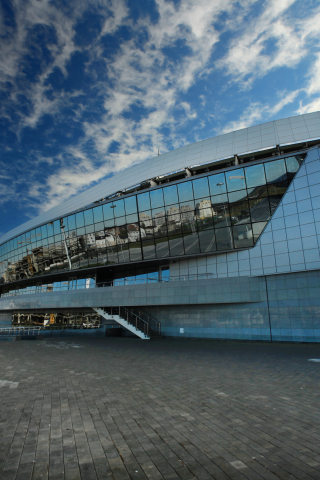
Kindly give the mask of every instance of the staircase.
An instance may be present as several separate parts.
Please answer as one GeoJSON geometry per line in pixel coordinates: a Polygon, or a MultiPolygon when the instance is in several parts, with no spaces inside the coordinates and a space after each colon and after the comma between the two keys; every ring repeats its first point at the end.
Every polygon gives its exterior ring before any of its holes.
{"type": "Polygon", "coordinates": [[[102,307],[98,308],[94,308],[92,309],[107,320],[114,320],[122,326],[130,331],[142,339],[160,338],[161,334],[161,324],[157,320],[152,317],[148,317],[148,319],[144,319],[134,313],[128,309],[124,307],[102,307]]]}

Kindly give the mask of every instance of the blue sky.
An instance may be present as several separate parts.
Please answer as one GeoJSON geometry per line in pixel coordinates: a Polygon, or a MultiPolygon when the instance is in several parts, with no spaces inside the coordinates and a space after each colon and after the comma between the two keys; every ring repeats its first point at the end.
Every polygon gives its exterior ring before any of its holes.
{"type": "Polygon", "coordinates": [[[155,156],[159,150],[164,152],[229,131],[279,118],[320,110],[320,6],[318,1],[306,0],[233,1],[229,0],[144,0],[84,1],[4,0],[1,5],[0,92],[0,139],[1,145],[0,168],[0,235],[122,169],[155,156]]]}

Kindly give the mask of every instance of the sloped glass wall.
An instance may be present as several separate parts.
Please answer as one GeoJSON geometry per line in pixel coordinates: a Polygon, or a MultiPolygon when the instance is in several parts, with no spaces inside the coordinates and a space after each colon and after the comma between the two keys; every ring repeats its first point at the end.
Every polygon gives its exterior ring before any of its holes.
{"type": "Polygon", "coordinates": [[[168,259],[172,257],[209,253],[252,247],[272,215],[304,159],[302,154],[257,164],[240,167],[222,173],[218,173],[178,182],[167,186],[154,188],[138,194],[129,196],[84,210],[39,227],[13,239],[0,246],[0,282],[4,283],[53,273],[121,263],[128,263],[154,259],[168,259]]]}

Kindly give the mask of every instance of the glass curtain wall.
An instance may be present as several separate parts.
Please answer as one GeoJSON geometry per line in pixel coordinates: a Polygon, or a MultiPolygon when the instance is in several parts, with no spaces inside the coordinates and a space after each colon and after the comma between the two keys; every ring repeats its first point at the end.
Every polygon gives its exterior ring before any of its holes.
{"type": "Polygon", "coordinates": [[[0,282],[5,283],[21,279],[44,275],[62,271],[73,271],[85,268],[155,259],[167,259],[171,257],[209,253],[252,247],[272,215],[304,159],[303,154],[291,157],[237,168],[226,172],[213,174],[150,190],[110,202],[70,215],[37,228],[15,238],[0,246],[0,282]]]}

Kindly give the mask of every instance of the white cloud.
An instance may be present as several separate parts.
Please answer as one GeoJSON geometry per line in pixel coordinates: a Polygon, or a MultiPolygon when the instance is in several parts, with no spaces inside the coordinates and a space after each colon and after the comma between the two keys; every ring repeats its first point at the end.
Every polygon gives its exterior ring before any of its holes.
{"type": "Polygon", "coordinates": [[[238,120],[229,123],[222,129],[220,133],[227,133],[231,131],[234,131],[252,126],[262,122],[263,121],[267,121],[283,109],[287,105],[292,103],[297,97],[301,90],[299,89],[288,93],[284,92],[280,93],[280,100],[276,104],[272,105],[263,105],[259,102],[251,103],[243,113],[238,120]]]}
{"type": "Polygon", "coordinates": [[[310,10],[308,17],[302,19],[291,14],[290,9],[296,3],[296,0],[270,0],[263,3],[262,12],[258,17],[253,17],[251,21],[243,25],[243,34],[237,36],[223,59],[219,62],[219,66],[224,68],[234,82],[242,84],[243,88],[249,88],[255,79],[264,76],[269,72],[280,67],[294,67],[303,59],[307,52],[307,41],[320,36],[320,31],[314,18],[319,19],[320,9],[310,10]]]}

